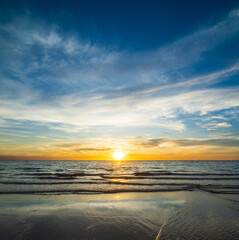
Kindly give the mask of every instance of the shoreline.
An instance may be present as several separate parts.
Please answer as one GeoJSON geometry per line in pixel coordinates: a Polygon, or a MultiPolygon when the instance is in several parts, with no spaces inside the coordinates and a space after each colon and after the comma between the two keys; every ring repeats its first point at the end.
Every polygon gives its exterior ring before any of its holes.
{"type": "Polygon", "coordinates": [[[215,186],[209,186],[209,189],[201,186],[197,186],[197,184],[194,185],[196,186],[191,186],[180,189],[152,189],[136,190],[138,189],[132,190],[133,189],[127,190],[103,190],[105,191],[89,190],[83,189],[71,191],[67,190],[54,190],[46,191],[48,190],[26,191],[12,191],[6,192],[8,191],[2,191],[0,192],[0,196],[3,195],[37,195],[41,196],[48,195],[54,196],[55,195],[61,195],[59,196],[66,195],[75,195],[79,196],[84,195],[95,195],[122,194],[128,194],[133,193],[131,194],[140,193],[144,194],[157,193],[161,193],[186,192],[200,192],[213,194],[232,195],[239,195],[239,191],[234,190],[239,188],[234,188],[232,187],[218,190],[215,186]],[[234,191],[229,191],[232,190],[234,191]]]}
{"type": "Polygon", "coordinates": [[[203,235],[206,239],[227,239],[230,232],[230,239],[238,239],[239,235],[239,195],[221,194],[213,194],[200,191],[178,191],[177,192],[129,193],[97,194],[84,195],[70,194],[57,195],[5,194],[0,195],[0,220],[1,226],[0,235],[7,239],[55,239],[59,240],[68,239],[117,239],[175,239],[175,235],[179,239],[202,239],[203,235]],[[157,237],[160,231],[160,238],[157,237]],[[220,238],[217,236],[224,236],[220,238]]]}

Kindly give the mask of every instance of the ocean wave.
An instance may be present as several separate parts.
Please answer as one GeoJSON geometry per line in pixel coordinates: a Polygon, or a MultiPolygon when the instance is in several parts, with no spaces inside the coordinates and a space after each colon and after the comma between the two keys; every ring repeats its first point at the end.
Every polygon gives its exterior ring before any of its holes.
{"type": "Polygon", "coordinates": [[[239,180],[239,178],[235,177],[233,178],[231,177],[232,178],[211,177],[206,177],[202,178],[196,177],[155,177],[151,175],[149,176],[144,176],[146,175],[140,176],[120,176],[104,176],[103,174],[102,178],[109,179],[123,179],[127,180],[134,179],[143,179],[160,180],[239,180]]]}
{"type": "Polygon", "coordinates": [[[52,194],[98,194],[117,193],[127,193],[140,192],[144,193],[163,192],[187,191],[190,191],[199,190],[217,194],[239,194],[239,190],[237,189],[232,188],[224,189],[202,188],[194,186],[189,185],[189,186],[174,187],[170,188],[149,189],[139,189],[141,188],[135,189],[104,189],[104,190],[76,189],[78,190],[72,189],[48,190],[10,190],[0,191],[0,194],[52,194]]]}
{"type": "Polygon", "coordinates": [[[63,182],[30,182],[12,181],[7,182],[5,181],[1,181],[0,184],[5,184],[5,185],[9,184],[24,185],[52,185],[77,184],[93,184],[97,185],[101,184],[114,185],[126,185],[131,186],[129,185],[136,186],[184,186],[193,185],[190,183],[145,183],[127,182],[109,181],[97,181],[99,182],[91,181],[81,181],[63,182]]]}
{"type": "Polygon", "coordinates": [[[158,175],[162,176],[166,175],[179,176],[239,176],[239,173],[183,173],[177,172],[160,171],[146,171],[142,172],[137,172],[133,174],[136,176],[153,176],[158,175]]]}
{"type": "Polygon", "coordinates": [[[29,171],[40,170],[43,168],[35,167],[22,167],[20,168],[14,168],[17,170],[29,171]]]}
{"type": "Polygon", "coordinates": [[[90,194],[88,193],[97,194],[115,193],[138,192],[165,192],[184,191],[189,190],[189,187],[187,186],[185,187],[178,188],[158,189],[117,189],[97,190],[82,189],[72,190],[74,189],[68,190],[69,189],[65,190],[18,190],[10,191],[12,190],[4,191],[0,191],[0,194],[90,194]]]}
{"type": "MultiPolygon", "coordinates": [[[[239,180],[239,173],[199,173],[195,174],[189,173],[176,173],[163,171],[159,173],[154,171],[144,171],[125,174],[119,174],[115,175],[111,173],[97,173],[75,172],[53,172],[45,172],[19,173],[15,173],[15,176],[19,176],[22,180],[23,178],[28,179],[35,179],[33,178],[44,180],[74,180],[86,178],[90,177],[94,177],[102,179],[113,180],[117,179],[122,180],[120,179],[129,180],[199,180],[203,181],[208,180],[239,180]]],[[[0,177],[7,177],[9,173],[3,173],[0,177]]]]}
{"type": "Polygon", "coordinates": [[[238,193],[239,189],[238,185],[239,175],[239,162],[202,162],[174,161],[167,162],[157,161],[146,162],[140,161],[136,162],[132,161],[115,163],[111,161],[80,161],[40,162],[36,161],[32,162],[0,162],[0,193],[26,193],[63,194],[65,193],[88,194],[115,192],[129,192],[182,191],[180,190],[190,191],[197,190],[215,193],[238,193]]]}

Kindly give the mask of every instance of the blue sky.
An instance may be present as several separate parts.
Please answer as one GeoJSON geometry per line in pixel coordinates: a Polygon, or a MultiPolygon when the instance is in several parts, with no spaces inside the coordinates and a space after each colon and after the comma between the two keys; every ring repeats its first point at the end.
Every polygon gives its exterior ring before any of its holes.
{"type": "Polygon", "coordinates": [[[237,1],[221,1],[70,1],[2,1],[0,11],[0,123],[1,159],[21,157],[31,159],[43,159],[64,158],[85,159],[110,158],[112,152],[121,149],[128,159],[192,159],[197,154],[197,159],[239,159],[238,143],[239,125],[238,121],[239,105],[239,46],[239,5],[237,1]]]}

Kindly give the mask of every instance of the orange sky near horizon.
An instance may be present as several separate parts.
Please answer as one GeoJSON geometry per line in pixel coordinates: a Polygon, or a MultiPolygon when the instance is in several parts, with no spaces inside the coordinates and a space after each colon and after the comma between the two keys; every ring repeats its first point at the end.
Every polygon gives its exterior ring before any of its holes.
{"type": "Polygon", "coordinates": [[[69,148],[48,146],[47,148],[42,146],[37,148],[32,147],[28,146],[20,146],[10,149],[6,147],[2,152],[5,153],[0,155],[0,160],[115,160],[115,155],[114,157],[116,151],[121,151],[123,155],[122,160],[239,160],[239,155],[237,147],[229,147],[225,148],[212,146],[189,146],[185,147],[179,146],[157,147],[148,147],[142,148],[135,146],[125,146],[120,148],[114,147],[102,147],[97,146],[93,147],[82,147],[77,149],[73,143],[74,148],[70,147],[69,143],[69,148]]]}

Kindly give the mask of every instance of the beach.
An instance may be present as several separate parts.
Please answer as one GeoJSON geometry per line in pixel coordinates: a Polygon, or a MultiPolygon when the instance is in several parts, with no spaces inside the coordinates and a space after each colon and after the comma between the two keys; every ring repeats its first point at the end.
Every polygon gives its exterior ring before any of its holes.
{"type": "Polygon", "coordinates": [[[81,195],[30,195],[14,194],[10,195],[2,194],[0,197],[1,208],[0,213],[0,235],[2,239],[22,239],[26,240],[39,239],[54,239],[61,240],[70,239],[93,240],[110,239],[114,240],[123,239],[199,239],[239,239],[239,199],[238,195],[223,194],[225,195],[200,192],[184,192],[144,193],[128,193],[81,195]]]}
{"type": "Polygon", "coordinates": [[[43,239],[50,240],[70,240],[74,239],[85,240],[131,240],[186,239],[190,240],[195,239],[239,239],[239,196],[238,191],[239,161],[123,161],[119,162],[109,161],[0,161],[0,235],[3,240],[39,240],[43,239]]]}

